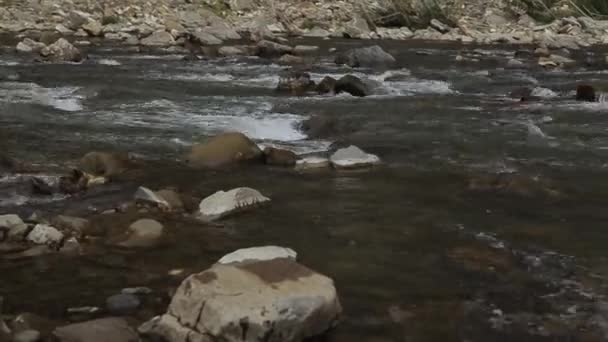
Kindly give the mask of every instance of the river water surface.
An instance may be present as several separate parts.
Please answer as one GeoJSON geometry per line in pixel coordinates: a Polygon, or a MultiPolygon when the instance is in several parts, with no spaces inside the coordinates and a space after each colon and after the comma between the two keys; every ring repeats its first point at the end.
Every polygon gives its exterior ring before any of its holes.
{"type": "MultiPolygon", "coordinates": [[[[573,101],[573,91],[581,81],[608,85],[608,72],[582,66],[566,71],[547,71],[536,66],[532,57],[521,57],[526,66],[516,69],[505,68],[515,51],[496,48],[389,42],[382,45],[400,61],[392,70],[355,70],[355,74],[375,84],[374,96],[359,99],[348,95],[294,97],[274,93],[282,66],[254,58],[183,61],[183,55],[129,53],[117,48],[93,48],[85,64],[41,65],[7,52],[0,57],[0,149],[32,165],[51,178],[64,172],[86,153],[93,150],[129,151],[145,162],[137,176],[106,185],[90,193],[72,198],[29,196],[22,191],[25,174],[0,177],[0,213],[86,216],[107,231],[126,227],[133,217],[109,218],[96,214],[130,199],[139,184],[152,188],[173,187],[199,198],[240,185],[254,188],[273,199],[272,205],[210,226],[182,217],[158,216],[169,232],[166,244],[151,250],[117,251],[95,240],[84,244],[85,255],[70,258],[56,255],[14,259],[0,258],[0,295],[5,298],[4,313],[31,312],[60,321],[67,320],[66,308],[103,304],[106,298],[126,287],[147,286],[155,291],[146,310],[134,318],[140,321],[165,310],[170,292],[187,274],[204,270],[221,256],[237,248],[273,244],[296,249],[302,263],[335,279],[345,311],[344,322],[325,338],[330,341],[598,341],[608,340],[608,304],[604,304],[608,234],[608,103],[581,104],[573,101]],[[191,144],[231,129],[243,132],[260,144],[281,146],[302,154],[323,152],[352,143],[383,158],[383,166],[370,171],[309,173],[259,166],[220,172],[191,171],[178,162],[191,144]],[[340,123],[337,135],[310,140],[299,125],[311,115],[331,116],[340,123]],[[521,103],[507,97],[513,88],[531,86],[541,100],[521,103]],[[167,274],[174,269],[184,269],[182,277],[167,274]]],[[[327,75],[338,77],[353,71],[333,64],[328,47],[343,49],[365,43],[354,41],[311,42],[322,46],[320,60],[309,72],[316,81],[327,75]]]]}

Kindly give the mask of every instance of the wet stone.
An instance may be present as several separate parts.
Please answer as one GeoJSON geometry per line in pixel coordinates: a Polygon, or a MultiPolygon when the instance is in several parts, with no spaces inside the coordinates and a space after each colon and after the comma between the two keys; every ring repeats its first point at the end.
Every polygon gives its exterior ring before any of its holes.
{"type": "Polygon", "coordinates": [[[110,314],[115,315],[126,315],[134,313],[138,309],[141,304],[141,302],[138,297],[132,294],[127,294],[121,293],[107,298],[106,303],[106,309],[110,314]]]}

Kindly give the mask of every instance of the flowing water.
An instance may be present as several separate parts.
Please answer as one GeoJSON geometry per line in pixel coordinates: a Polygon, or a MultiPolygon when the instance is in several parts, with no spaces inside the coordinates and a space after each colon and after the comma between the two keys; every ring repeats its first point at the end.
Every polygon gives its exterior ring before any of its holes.
{"type": "MultiPolygon", "coordinates": [[[[599,341],[608,339],[608,304],[604,304],[607,249],[608,103],[581,104],[572,100],[578,82],[608,83],[608,72],[581,67],[568,71],[549,71],[536,67],[531,57],[522,59],[530,65],[521,69],[505,68],[514,52],[497,48],[384,42],[384,47],[396,56],[400,64],[391,70],[358,70],[354,73],[375,85],[373,97],[355,98],[348,95],[292,97],[273,92],[283,67],[254,57],[185,62],[180,55],[127,53],[118,48],[92,49],[87,63],[44,66],[6,52],[0,59],[0,148],[52,178],[64,172],[84,154],[93,150],[129,151],[145,162],[136,177],[118,181],[77,197],[42,197],[23,194],[27,173],[0,178],[0,213],[85,215],[106,231],[125,229],[134,218],[95,214],[128,201],[139,184],[152,188],[175,187],[198,198],[237,186],[252,186],[273,199],[272,205],[210,226],[181,216],[146,214],[158,218],[169,231],[166,243],[151,250],[117,251],[96,240],[84,242],[85,255],[70,258],[56,255],[14,259],[0,258],[0,295],[5,297],[4,312],[15,313],[27,311],[65,321],[67,307],[104,304],[105,298],[128,286],[149,286],[158,294],[137,318],[144,319],[164,311],[169,293],[187,274],[205,269],[224,254],[237,248],[274,243],[298,250],[300,262],[335,279],[346,314],[341,325],[325,338],[331,341],[599,341]],[[178,162],[190,145],[219,132],[241,130],[262,145],[276,145],[303,154],[323,152],[351,143],[383,158],[383,166],[364,172],[297,173],[291,170],[256,166],[222,172],[191,171],[178,162]],[[310,140],[298,125],[313,114],[335,117],[341,129],[335,137],[310,140]],[[516,102],[506,95],[520,85],[533,87],[540,101],[516,102]],[[173,269],[184,269],[182,277],[167,274],[173,269]],[[466,61],[454,60],[460,53],[466,61]]],[[[344,75],[351,70],[333,65],[329,47],[343,49],[364,44],[356,41],[312,42],[321,45],[321,58],[310,71],[313,78],[344,75]]]]}

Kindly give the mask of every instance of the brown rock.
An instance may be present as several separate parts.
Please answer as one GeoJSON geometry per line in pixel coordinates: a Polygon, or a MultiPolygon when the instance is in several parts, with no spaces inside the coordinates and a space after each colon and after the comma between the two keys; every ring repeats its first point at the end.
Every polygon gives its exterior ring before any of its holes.
{"type": "Polygon", "coordinates": [[[169,189],[162,189],[164,190],[157,191],[156,194],[163,199],[170,205],[171,209],[176,210],[183,209],[184,205],[178,193],[173,190],[169,189]]]}
{"type": "Polygon", "coordinates": [[[80,161],[80,168],[88,173],[97,176],[101,176],[108,177],[118,175],[127,170],[129,166],[129,157],[127,153],[90,152],[83,157],[80,161]]]}
{"type": "Polygon", "coordinates": [[[271,147],[267,147],[264,151],[264,155],[266,164],[270,165],[283,166],[295,166],[297,159],[297,155],[293,152],[288,150],[284,150],[271,147]]]}
{"type": "Polygon", "coordinates": [[[193,146],[187,158],[187,162],[189,166],[200,169],[205,168],[219,168],[244,162],[261,161],[262,152],[257,145],[242,133],[233,132],[221,134],[215,137],[202,144],[197,144],[193,146]]]}

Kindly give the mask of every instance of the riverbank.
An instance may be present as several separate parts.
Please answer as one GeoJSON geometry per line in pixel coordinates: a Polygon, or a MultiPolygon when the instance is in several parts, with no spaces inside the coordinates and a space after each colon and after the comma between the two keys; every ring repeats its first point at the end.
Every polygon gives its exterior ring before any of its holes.
{"type": "Polygon", "coordinates": [[[608,21],[596,20],[573,11],[548,23],[538,22],[518,7],[497,2],[492,5],[451,1],[442,7],[432,8],[412,5],[405,9],[390,2],[319,1],[315,2],[272,1],[261,4],[253,0],[213,1],[177,1],[167,0],[145,1],[141,0],[93,2],[87,1],[41,2],[33,1],[25,3],[6,1],[0,9],[0,32],[19,37],[37,37],[48,44],[51,38],[61,36],[83,42],[102,39],[123,44],[167,47],[184,45],[192,37],[203,46],[216,46],[226,41],[257,40],[279,36],[296,36],[322,38],[336,38],[409,40],[413,39],[488,44],[511,44],[534,45],[551,49],[567,49],[574,50],[590,46],[608,43],[608,21]]]}

